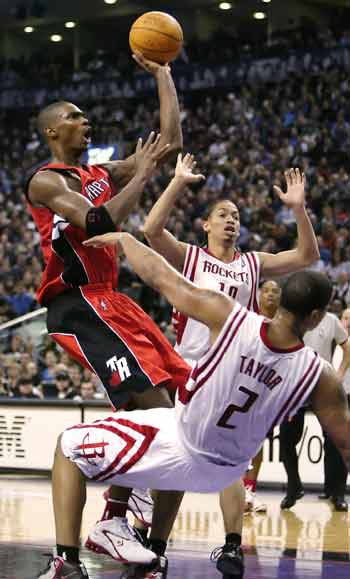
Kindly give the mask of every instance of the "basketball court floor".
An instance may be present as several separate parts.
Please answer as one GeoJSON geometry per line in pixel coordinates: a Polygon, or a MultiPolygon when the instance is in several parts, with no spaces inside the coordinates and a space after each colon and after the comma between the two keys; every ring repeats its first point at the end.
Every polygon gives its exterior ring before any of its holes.
{"type": "MultiPolygon", "coordinates": [[[[261,492],[258,497],[267,504],[267,513],[245,516],[243,541],[246,557],[246,579],[350,579],[350,518],[348,513],[334,513],[328,501],[320,501],[315,494],[307,494],[292,510],[280,512],[279,503],[283,495],[279,492],[261,492]]],[[[46,562],[42,553],[48,553],[54,543],[54,532],[49,481],[45,478],[6,475],[0,477],[0,579],[33,579],[46,562]]],[[[224,535],[217,495],[201,495],[188,493],[185,497],[172,534],[170,547],[168,552],[170,564],[168,579],[218,579],[222,578],[209,558],[212,550],[223,543],[224,535]]],[[[91,579],[119,579],[124,570],[109,558],[83,551],[82,555],[91,579]]],[[[103,507],[102,486],[90,485],[88,489],[88,498],[83,525],[83,537],[86,537],[88,529],[99,517],[103,507]]]]}

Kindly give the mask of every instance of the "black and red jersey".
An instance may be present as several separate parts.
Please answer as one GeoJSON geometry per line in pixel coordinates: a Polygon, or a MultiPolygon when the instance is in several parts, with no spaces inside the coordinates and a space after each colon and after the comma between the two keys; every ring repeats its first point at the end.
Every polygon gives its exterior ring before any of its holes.
{"type": "MultiPolygon", "coordinates": [[[[42,276],[41,284],[37,292],[37,299],[42,304],[46,304],[56,296],[68,289],[84,285],[100,283],[107,283],[116,289],[118,278],[118,271],[116,249],[115,245],[102,248],[85,247],[82,242],[88,238],[84,229],[71,225],[67,220],[45,207],[34,207],[27,196],[30,211],[40,235],[41,246],[46,266],[42,276]]],[[[51,163],[39,168],[31,177],[39,171],[52,170],[64,175],[75,174],[79,176],[81,183],[81,193],[94,206],[98,207],[112,198],[116,192],[109,173],[99,165],[84,165],[80,167],[51,163]]]]}

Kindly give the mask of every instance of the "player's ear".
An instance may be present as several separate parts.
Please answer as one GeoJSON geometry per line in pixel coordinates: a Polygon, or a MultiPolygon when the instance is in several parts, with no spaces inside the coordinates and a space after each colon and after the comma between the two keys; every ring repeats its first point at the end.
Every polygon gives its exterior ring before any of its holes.
{"type": "Polygon", "coordinates": [[[205,220],[203,220],[202,225],[203,229],[205,233],[209,233],[210,229],[210,226],[209,221],[205,220]]]}
{"type": "Polygon", "coordinates": [[[45,134],[47,138],[53,139],[57,137],[57,132],[55,128],[52,128],[48,127],[46,128],[45,129],[45,134]]]}

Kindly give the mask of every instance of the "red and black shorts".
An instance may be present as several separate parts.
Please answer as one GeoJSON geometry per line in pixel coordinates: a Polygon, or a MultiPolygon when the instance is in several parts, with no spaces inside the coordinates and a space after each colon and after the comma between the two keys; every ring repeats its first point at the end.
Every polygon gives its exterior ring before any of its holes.
{"type": "Polygon", "coordinates": [[[151,387],[163,385],[173,390],[184,384],[189,377],[190,367],[174,350],[157,326],[143,310],[127,296],[112,289],[104,284],[95,284],[66,291],[51,301],[48,306],[47,326],[50,335],[68,353],[81,364],[97,374],[106,389],[109,398],[115,409],[128,403],[131,392],[142,392],[151,387]]]}

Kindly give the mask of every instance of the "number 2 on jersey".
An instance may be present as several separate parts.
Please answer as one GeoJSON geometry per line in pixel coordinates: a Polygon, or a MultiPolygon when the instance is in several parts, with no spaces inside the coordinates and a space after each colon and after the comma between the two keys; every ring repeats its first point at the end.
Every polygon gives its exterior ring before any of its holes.
{"type": "Polygon", "coordinates": [[[234,286],[231,286],[227,287],[227,285],[223,282],[219,282],[220,287],[220,291],[228,295],[233,298],[235,298],[237,294],[238,290],[238,288],[234,286]]]}
{"type": "Polygon", "coordinates": [[[243,386],[241,386],[237,389],[246,394],[247,394],[248,398],[242,406],[239,406],[235,404],[231,404],[227,407],[225,411],[217,423],[217,426],[228,429],[234,429],[237,427],[232,424],[227,423],[235,412],[247,413],[257,399],[259,395],[254,392],[243,386]]]}

